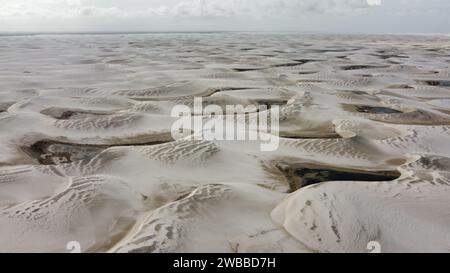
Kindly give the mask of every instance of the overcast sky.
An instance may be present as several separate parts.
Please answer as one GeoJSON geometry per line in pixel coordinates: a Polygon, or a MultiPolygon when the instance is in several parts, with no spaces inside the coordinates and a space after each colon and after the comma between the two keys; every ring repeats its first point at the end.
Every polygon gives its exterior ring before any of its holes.
{"type": "Polygon", "coordinates": [[[407,33],[450,33],[450,0],[444,0],[0,0],[0,32],[83,32],[114,31],[122,32],[131,31],[217,31],[223,30],[242,31],[292,31],[380,33],[402,32],[407,33]]]}

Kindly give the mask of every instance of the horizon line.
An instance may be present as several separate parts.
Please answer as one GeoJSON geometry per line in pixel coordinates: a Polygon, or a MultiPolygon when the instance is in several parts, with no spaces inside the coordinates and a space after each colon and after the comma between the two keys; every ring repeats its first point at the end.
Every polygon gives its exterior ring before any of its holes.
{"type": "Polygon", "coordinates": [[[438,32],[434,33],[420,32],[375,32],[371,33],[357,32],[337,32],[315,31],[284,30],[168,30],[146,31],[98,31],[93,31],[0,31],[0,36],[21,36],[44,35],[129,35],[162,34],[203,34],[226,33],[288,33],[303,34],[332,35],[383,35],[413,35],[424,36],[428,35],[432,36],[441,35],[450,35],[450,32],[438,32]]]}

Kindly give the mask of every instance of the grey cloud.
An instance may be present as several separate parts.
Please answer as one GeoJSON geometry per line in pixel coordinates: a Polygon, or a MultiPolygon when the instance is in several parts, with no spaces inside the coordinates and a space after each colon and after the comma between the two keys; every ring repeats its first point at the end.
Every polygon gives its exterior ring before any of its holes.
{"type": "Polygon", "coordinates": [[[117,31],[178,30],[288,30],[337,32],[450,32],[447,16],[450,11],[450,1],[446,0],[0,0],[0,31],[76,31],[117,31]]]}
{"type": "Polygon", "coordinates": [[[7,0],[3,0],[0,9],[0,16],[5,18],[12,17],[26,17],[31,15],[39,17],[65,17],[88,16],[134,17],[138,16],[143,17],[152,15],[169,16],[179,16],[199,18],[227,17],[240,16],[266,16],[272,14],[295,15],[301,13],[337,14],[364,10],[368,8],[367,0],[225,0],[179,0],[170,5],[152,4],[138,1],[139,5],[133,6],[131,0],[129,9],[122,9],[115,6],[95,5],[102,1],[88,0],[19,0],[15,1],[7,0]]]}
{"type": "Polygon", "coordinates": [[[366,0],[260,0],[256,1],[252,0],[230,0],[226,1],[220,0],[184,0],[171,8],[166,9],[170,14],[175,15],[198,17],[219,17],[242,16],[257,16],[257,17],[277,14],[278,15],[296,15],[304,13],[327,14],[345,14],[351,12],[361,12],[366,10],[371,7],[366,0]]]}

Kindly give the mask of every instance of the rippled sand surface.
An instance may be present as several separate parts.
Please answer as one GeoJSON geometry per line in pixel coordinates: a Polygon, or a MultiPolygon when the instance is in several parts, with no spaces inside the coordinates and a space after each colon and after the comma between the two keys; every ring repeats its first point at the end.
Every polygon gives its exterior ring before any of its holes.
{"type": "Polygon", "coordinates": [[[67,242],[78,241],[85,252],[364,252],[369,241],[378,241],[385,252],[450,251],[450,38],[435,36],[323,36],[317,35],[223,33],[215,34],[90,35],[18,36],[0,37],[0,252],[66,252],[67,242]],[[280,105],[280,146],[276,152],[261,152],[259,143],[254,141],[203,141],[190,138],[172,140],[170,129],[175,119],[169,115],[175,105],[193,106],[194,97],[203,97],[204,105],[280,105]]]}

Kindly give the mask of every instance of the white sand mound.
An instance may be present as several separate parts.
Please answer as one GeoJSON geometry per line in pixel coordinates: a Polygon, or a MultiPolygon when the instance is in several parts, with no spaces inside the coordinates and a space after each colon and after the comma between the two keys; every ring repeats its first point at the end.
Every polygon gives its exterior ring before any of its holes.
{"type": "Polygon", "coordinates": [[[450,220],[448,198],[450,198],[450,174],[448,170],[450,166],[450,158],[430,156],[424,156],[417,161],[401,167],[402,177],[395,181],[374,183],[354,182],[340,182],[319,184],[302,189],[290,195],[272,212],[272,217],[276,223],[283,227],[293,236],[312,250],[324,252],[367,252],[367,246],[369,242],[376,241],[380,243],[383,252],[448,252],[449,248],[450,220]]]}

